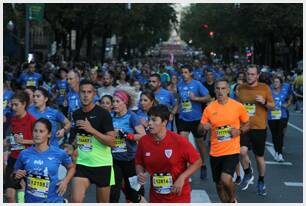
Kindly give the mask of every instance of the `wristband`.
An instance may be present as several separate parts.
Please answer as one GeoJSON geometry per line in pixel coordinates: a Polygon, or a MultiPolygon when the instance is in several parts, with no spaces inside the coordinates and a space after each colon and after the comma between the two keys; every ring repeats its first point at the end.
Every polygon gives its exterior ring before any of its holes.
{"type": "Polygon", "coordinates": [[[135,135],[130,133],[127,134],[127,139],[131,140],[135,140],[135,135]]]}

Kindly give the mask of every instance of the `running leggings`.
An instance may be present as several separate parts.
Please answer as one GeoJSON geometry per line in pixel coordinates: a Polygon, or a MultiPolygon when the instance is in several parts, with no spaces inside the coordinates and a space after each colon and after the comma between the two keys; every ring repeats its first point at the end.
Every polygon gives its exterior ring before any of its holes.
{"type": "Polygon", "coordinates": [[[286,121],[285,119],[282,119],[278,120],[269,120],[268,122],[269,126],[272,136],[273,143],[275,151],[282,154],[283,143],[284,135],[284,130],[286,126],[286,121]]]}
{"type": "Polygon", "coordinates": [[[129,182],[128,178],[136,175],[135,165],[134,160],[128,161],[120,161],[113,159],[113,163],[115,175],[115,185],[111,186],[110,201],[110,203],[118,203],[120,198],[120,192],[122,185],[122,179],[124,179],[125,191],[126,199],[134,203],[139,203],[140,199],[141,199],[141,195],[144,195],[144,191],[143,186],[138,192],[131,188],[129,182]]]}

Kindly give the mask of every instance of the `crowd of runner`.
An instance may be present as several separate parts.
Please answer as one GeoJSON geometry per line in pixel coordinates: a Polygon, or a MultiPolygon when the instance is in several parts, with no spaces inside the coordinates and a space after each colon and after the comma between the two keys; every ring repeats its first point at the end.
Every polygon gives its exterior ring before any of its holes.
{"type": "Polygon", "coordinates": [[[246,190],[254,178],[254,169],[257,165],[257,195],[267,195],[264,177],[266,172],[264,154],[268,128],[270,129],[275,150],[274,159],[280,162],[285,160],[283,149],[289,115],[288,107],[293,103],[295,111],[302,111],[303,89],[302,69],[297,69],[287,73],[280,69],[273,69],[267,66],[213,63],[207,60],[171,64],[156,62],[129,62],[112,60],[102,65],[92,65],[83,62],[74,64],[65,62],[57,64],[50,62],[42,64],[33,61],[19,65],[4,63],[4,87],[3,98],[4,128],[3,132],[4,140],[4,189],[6,202],[84,202],[86,192],[91,184],[96,184],[96,202],[119,202],[121,191],[125,194],[126,201],[135,203],[156,202],[191,202],[191,175],[200,169],[200,179],[207,179],[207,166],[209,162],[217,192],[221,202],[237,202],[236,189],[246,190]],[[63,197],[70,184],[71,194],[68,200],[63,197]],[[194,136],[196,149],[188,140],[190,133],[194,136]],[[149,177],[150,191],[145,191],[144,187],[149,177]],[[252,152],[255,156],[256,164],[251,162],[249,156],[252,152]],[[244,177],[240,177],[240,164],[244,171],[244,177]],[[145,193],[149,193],[149,199],[145,199],[145,193]]]}

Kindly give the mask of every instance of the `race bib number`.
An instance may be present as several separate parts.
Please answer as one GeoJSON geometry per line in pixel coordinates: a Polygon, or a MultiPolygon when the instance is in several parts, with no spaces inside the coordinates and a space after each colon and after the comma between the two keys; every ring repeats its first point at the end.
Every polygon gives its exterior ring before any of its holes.
{"type": "Polygon", "coordinates": [[[33,175],[29,175],[28,180],[27,178],[27,183],[28,189],[27,187],[27,192],[34,196],[42,198],[48,198],[48,193],[49,189],[50,181],[48,177],[33,175]]]}
{"type": "Polygon", "coordinates": [[[256,112],[256,104],[245,103],[244,106],[247,111],[248,115],[250,116],[254,116],[256,112]]]}
{"type": "Polygon", "coordinates": [[[272,120],[277,120],[281,119],[281,114],[282,116],[281,110],[272,110],[271,113],[272,120]]]}
{"type": "Polygon", "coordinates": [[[78,146],[81,151],[88,152],[92,151],[93,146],[92,145],[92,137],[90,136],[82,135],[78,135],[77,138],[77,142],[78,146]]]}
{"type": "Polygon", "coordinates": [[[35,80],[28,80],[26,84],[26,86],[36,86],[36,84],[35,80]]]}
{"type": "Polygon", "coordinates": [[[158,173],[160,174],[155,173],[152,179],[154,191],[159,194],[170,194],[172,189],[173,181],[172,177],[170,173],[158,173]]]}
{"type": "Polygon", "coordinates": [[[62,88],[59,90],[61,96],[65,96],[66,94],[66,89],[62,88]]]}
{"type": "Polygon", "coordinates": [[[6,108],[8,104],[8,102],[9,101],[5,100],[3,102],[3,108],[6,108]]]}
{"type": "Polygon", "coordinates": [[[118,136],[115,140],[115,147],[113,147],[112,152],[113,153],[120,153],[127,152],[127,148],[126,141],[124,138],[119,138],[118,136]]]}
{"type": "Polygon", "coordinates": [[[183,101],[182,104],[182,108],[184,112],[188,112],[192,110],[192,105],[191,101],[187,100],[188,101],[183,101]]]}
{"type": "Polygon", "coordinates": [[[223,127],[218,127],[216,128],[217,138],[219,142],[229,141],[231,139],[231,135],[230,133],[231,127],[229,126],[221,126],[223,127]]]}

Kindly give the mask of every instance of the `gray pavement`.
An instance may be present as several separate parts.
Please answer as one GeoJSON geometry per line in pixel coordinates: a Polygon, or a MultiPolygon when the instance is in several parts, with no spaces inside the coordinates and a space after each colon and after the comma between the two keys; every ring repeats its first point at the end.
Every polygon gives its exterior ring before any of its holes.
{"type": "MultiPolygon", "coordinates": [[[[268,131],[268,136],[265,153],[266,171],[265,181],[267,188],[267,196],[265,197],[258,196],[256,193],[256,185],[258,176],[254,156],[252,152],[250,152],[250,156],[254,170],[254,184],[250,185],[246,191],[242,191],[237,188],[237,194],[238,202],[243,203],[302,203],[303,201],[303,139],[303,134],[301,131],[303,128],[303,113],[290,111],[290,123],[288,126],[284,144],[284,153],[285,163],[281,164],[275,161],[271,153],[273,149],[270,131],[268,131]]],[[[216,203],[220,202],[213,182],[209,162],[208,165],[208,180],[202,180],[198,177],[200,176],[199,171],[193,175],[191,185],[193,190],[192,193],[192,202],[211,202],[216,203]]],[[[95,202],[95,189],[92,185],[87,192],[85,202],[91,203],[95,202]]],[[[126,202],[123,193],[120,198],[120,202],[126,202]]],[[[145,188],[146,190],[146,197],[148,196],[149,188],[148,190],[148,183],[145,188]]],[[[66,194],[68,197],[69,193],[66,194]]]]}

